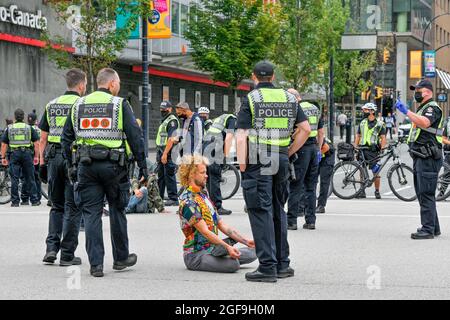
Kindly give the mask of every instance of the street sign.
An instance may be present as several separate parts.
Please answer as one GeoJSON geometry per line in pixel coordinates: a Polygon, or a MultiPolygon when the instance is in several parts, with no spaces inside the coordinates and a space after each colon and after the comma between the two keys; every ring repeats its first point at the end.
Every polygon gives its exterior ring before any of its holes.
{"type": "Polygon", "coordinates": [[[341,49],[344,50],[375,50],[377,47],[377,35],[343,35],[341,38],[341,49]]]}
{"type": "Polygon", "coordinates": [[[425,77],[430,78],[435,78],[436,76],[436,52],[433,50],[429,51],[425,51],[424,54],[425,75],[425,77]]]}

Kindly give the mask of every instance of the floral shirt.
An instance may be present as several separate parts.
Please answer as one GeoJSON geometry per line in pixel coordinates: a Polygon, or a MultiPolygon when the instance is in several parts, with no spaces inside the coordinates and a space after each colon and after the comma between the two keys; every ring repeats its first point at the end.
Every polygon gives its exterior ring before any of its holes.
{"type": "Polygon", "coordinates": [[[184,255],[204,250],[212,250],[213,245],[193,226],[201,220],[205,221],[210,231],[218,235],[218,223],[221,219],[216,210],[206,191],[202,190],[198,192],[194,191],[192,187],[188,187],[179,197],[180,204],[178,213],[180,218],[181,228],[185,237],[184,246],[184,255]]]}

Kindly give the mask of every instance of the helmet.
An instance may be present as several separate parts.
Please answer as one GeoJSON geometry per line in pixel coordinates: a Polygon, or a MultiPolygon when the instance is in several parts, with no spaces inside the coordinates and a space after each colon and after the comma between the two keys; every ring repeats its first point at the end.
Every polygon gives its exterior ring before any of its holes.
{"type": "Polygon", "coordinates": [[[362,106],[362,109],[370,110],[375,111],[377,111],[377,106],[373,103],[366,103],[366,104],[362,106]]]}
{"type": "Polygon", "coordinates": [[[198,113],[204,113],[209,114],[210,112],[208,108],[206,107],[201,107],[198,109],[198,113]]]}

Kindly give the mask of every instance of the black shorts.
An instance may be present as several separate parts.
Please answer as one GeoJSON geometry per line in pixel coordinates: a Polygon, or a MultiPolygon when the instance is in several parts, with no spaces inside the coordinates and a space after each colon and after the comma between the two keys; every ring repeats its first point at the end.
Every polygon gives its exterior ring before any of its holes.
{"type": "MultiPolygon", "coordinates": [[[[374,159],[377,159],[379,157],[380,153],[378,152],[367,150],[363,150],[364,158],[366,162],[370,167],[370,168],[377,163],[377,160],[374,159]]],[[[357,159],[360,161],[362,161],[362,159],[357,159]]]]}

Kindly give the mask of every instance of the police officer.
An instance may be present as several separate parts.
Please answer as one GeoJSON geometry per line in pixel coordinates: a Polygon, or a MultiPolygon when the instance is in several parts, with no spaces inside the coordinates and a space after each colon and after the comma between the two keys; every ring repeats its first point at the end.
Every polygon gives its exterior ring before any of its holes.
{"type": "Polygon", "coordinates": [[[321,149],[322,157],[319,166],[320,187],[320,191],[317,204],[316,213],[325,213],[325,209],[329,193],[332,175],[335,162],[335,150],[333,145],[331,141],[327,138],[325,138],[321,149]]]}
{"type": "Polygon", "coordinates": [[[173,137],[175,137],[180,125],[178,118],[173,113],[173,107],[170,101],[163,101],[160,106],[160,108],[162,119],[158,130],[156,139],[157,151],[157,155],[156,159],[158,164],[157,174],[158,172],[158,185],[161,198],[163,199],[166,187],[169,200],[165,202],[165,206],[174,206],[178,205],[176,177],[176,165],[173,161],[171,152],[174,145],[174,141],[173,137]]]}
{"type": "MultiPolygon", "coordinates": [[[[42,197],[41,186],[41,181],[39,178],[39,164],[34,166],[34,182],[36,186],[36,195],[38,200],[40,201],[42,197]]],[[[36,123],[37,121],[37,117],[36,110],[33,110],[33,112],[29,113],[27,117],[27,121],[30,126],[35,130],[38,135],[39,140],[40,138],[41,131],[36,123]]],[[[28,204],[30,196],[26,193],[25,189],[21,194],[22,203],[24,203],[28,204]]],[[[21,180],[24,180],[22,176],[21,180]]],[[[24,183],[24,181],[21,182],[24,183]]]]}
{"type": "MultiPolygon", "coordinates": [[[[444,160],[446,164],[450,165],[450,117],[448,117],[444,125],[443,140],[443,147],[445,155],[444,160]]],[[[439,196],[443,196],[446,192],[449,185],[449,184],[445,183],[441,183],[439,192],[439,196]]],[[[447,181],[450,175],[450,171],[446,168],[444,168],[444,172],[446,176],[447,181]]]]}
{"type": "Polygon", "coordinates": [[[41,135],[40,152],[40,177],[43,182],[48,184],[49,195],[52,205],[49,216],[48,235],[46,239],[46,253],[43,259],[44,263],[54,263],[57,257],[57,253],[61,248],[60,266],[80,265],[82,260],[74,255],[78,244],[78,236],[80,228],[81,213],[75,204],[74,195],[74,189],[67,175],[68,164],[64,158],[61,143],[61,138],[66,121],[72,107],[79,98],[85,94],[87,82],[86,74],[81,69],[71,69],[66,73],[65,78],[68,89],[63,95],[49,102],[46,106],[40,122],[41,135]]]}
{"type": "Polygon", "coordinates": [[[178,144],[179,142],[178,148],[182,148],[180,155],[197,154],[202,155],[203,147],[202,148],[203,140],[203,131],[204,133],[203,123],[201,119],[197,113],[190,110],[188,103],[184,102],[179,102],[176,107],[176,113],[179,119],[183,119],[182,129],[180,135],[174,139],[174,142],[178,144]]]}
{"type": "Polygon", "coordinates": [[[204,132],[206,133],[212,124],[214,122],[208,117],[210,116],[210,112],[208,108],[206,107],[200,107],[198,110],[199,117],[200,117],[203,123],[204,128],[204,132]]]}
{"type": "MultiPolygon", "coordinates": [[[[110,210],[109,216],[111,229],[111,237],[113,252],[113,270],[120,270],[135,265],[138,257],[134,254],[129,254],[126,216],[124,210],[129,200],[130,183],[128,179],[127,160],[130,156],[130,147],[139,168],[139,178],[142,183],[148,180],[148,174],[142,133],[137,123],[129,103],[116,95],[120,92],[120,78],[115,70],[108,68],[103,68],[97,75],[97,84],[98,90],[78,100],[71,109],[71,121],[66,121],[61,141],[65,158],[73,161],[71,145],[75,141],[76,147],[76,161],[78,165],[77,182],[74,187],[84,219],[86,239],[86,247],[91,267],[89,272],[95,277],[103,277],[104,249],[102,231],[102,212],[105,195],[108,201],[110,210]]],[[[73,176],[73,167],[69,174],[73,176]]]]}
{"type": "Polygon", "coordinates": [[[414,184],[420,207],[421,222],[422,226],[416,232],[411,234],[411,239],[431,239],[441,234],[438,216],[437,213],[435,195],[439,171],[442,165],[442,142],[444,115],[442,110],[439,106],[433,99],[433,87],[430,81],[426,80],[420,80],[416,85],[410,86],[411,90],[415,91],[415,100],[419,105],[417,113],[411,112],[401,100],[397,100],[396,107],[399,111],[408,116],[413,124],[410,133],[408,140],[410,147],[409,152],[413,159],[414,180],[414,184]]]}
{"type": "MultiPolygon", "coordinates": [[[[378,175],[377,164],[376,160],[387,144],[386,135],[386,127],[383,121],[376,118],[375,114],[377,110],[377,106],[372,103],[366,103],[362,108],[363,119],[358,127],[357,133],[355,139],[355,145],[363,148],[362,150],[365,160],[369,162],[374,175],[377,175],[374,183],[375,187],[375,195],[376,199],[381,199],[380,191],[381,177],[378,175]]],[[[357,198],[366,198],[365,189],[358,194],[357,198]]]]}
{"type": "Polygon", "coordinates": [[[209,160],[210,164],[207,169],[208,171],[208,179],[207,184],[210,197],[217,209],[220,215],[229,215],[233,212],[222,207],[222,196],[220,187],[220,183],[222,179],[222,168],[225,161],[229,156],[231,147],[233,142],[236,125],[236,116],[232,114],[224,114],[212,120],[212,124],[206,132],[204,139],[204,154],[209,160]]]}
{"type": "Polygon", "coordinates": [[[14,113],[16,122],[8,126],[3,135],[1,152],[2,158],[2,165],[7,166],[10,162],[11,188],[11,207],[19,207],[20,198],[18,192],[19,182],[22,174],[25,180],[25,184],[21,186],[29,196],[33,206],[39,206],[41,201],[37,198],[36,187],[34,180],[34,165],[38,165],[39,158],[38,134],[31,126],[23,122],[25,115],[23,109],[17,109],[14,113]],[[11,152],[9,162],[6,156],[9,145],[11,152]]]}
{"type": "Polygon", "coordinates": [[[243,101],[238,115],[237,126],[237,153],[242,175],[242,187],[256,248],[256,253],[259,260],[259,266],[257,270],[246,274],[246,280],[251,281],[277,282],[277,278],[284,278],[294,276],[294,271],[289,265],[289,245],[287,239],[287,223],[284,208],[288,196],[287,183],[289,176],[289,154],[295,153],[305,141],[310,130],[306,117],[298,106],[295,96],[282,89],[275,88],[272,83],[274,79],[274,67],[269,61],[261,61],[256,64],[253,71],[252,78],[256,85],[255,90],[251,91],[243,101]],[[304,127],[307,133],[302,135],[299,125],[304,127]],[[290,138],[296,129],[293,142],[290,146],[290,138]]]}
{"type": "Polygon", "coordinates": [[[305,215],[305,223],[302,229],[315,230],[315,226],[316,218],[315,214],[316,206],[316,197],[315,193],[319,170],[319,165],[321,156],[320,147],[322,145],[324,136],[323,121],[321,117],[321,112],[320,107],[309,102],[301,102],[301,98],[298,92],[294,89],[288,89],[294,95],[300,103],[300,106],[307,118],[311,129],[307,141],[297,153],[297,158],[294,163],[295,173],[295,179],[290,181],[289,188],[288,215],[288,230],[297,230],[297,219],[303,203],[305,215]]]}

